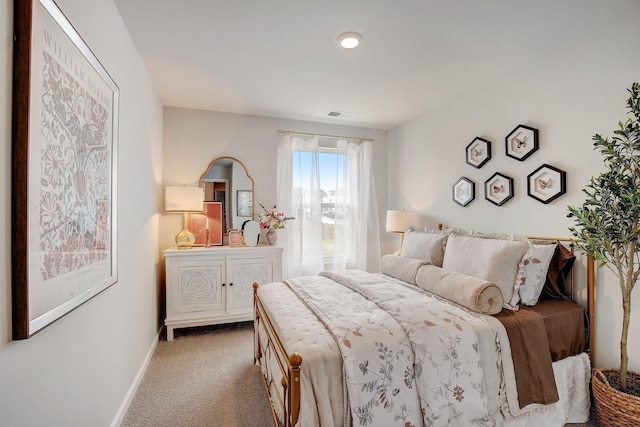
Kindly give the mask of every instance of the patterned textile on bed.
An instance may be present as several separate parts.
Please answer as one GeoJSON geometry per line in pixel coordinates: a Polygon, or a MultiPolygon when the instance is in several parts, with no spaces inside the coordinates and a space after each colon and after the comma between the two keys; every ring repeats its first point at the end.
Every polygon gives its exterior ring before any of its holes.
{"type": "Polygon", "coordinates": [[[515,414],[521,411],[518,404],[508,339],[502,325],[490,316],[481,315],[429,294],[413,286],[383,279],[379,275],[356,271],[324,272],[319,276],[291,279],[286,282],[295,294],[315,313],[335,338],[341,351],[353,425],[415,426],[424,425],[484,426],[494,424],[494,416],[501,412],[515,414]]]}

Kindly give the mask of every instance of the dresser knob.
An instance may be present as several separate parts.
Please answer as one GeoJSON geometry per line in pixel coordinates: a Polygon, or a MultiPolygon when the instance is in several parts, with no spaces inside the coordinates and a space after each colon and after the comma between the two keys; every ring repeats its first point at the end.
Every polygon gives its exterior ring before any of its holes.
{"type": "Polygon", "coordinates": [[[222,283],[223,288],[225,286],[227,285],[224,283],[222,283]]]}
{"type": "Polygon", "coordinates": [[[233,286],[233,283],[230,283],[229,286],[233,286]]]}

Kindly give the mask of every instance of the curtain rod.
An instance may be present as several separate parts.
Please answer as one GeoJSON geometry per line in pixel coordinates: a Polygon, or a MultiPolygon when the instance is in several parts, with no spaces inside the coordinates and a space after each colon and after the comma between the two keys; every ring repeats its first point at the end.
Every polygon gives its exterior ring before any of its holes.
{"type": "Polygon", "coordinates": [[[345,139],[357,140],[361,142],[366,141],[373,142],[374,140],[370,138],[362,138],[345,136],[333,135],[314,133],[299,132],[286,130],[277,130],[277,133],[284,134],[291,134],[304,135],[324,137],[330,138],[345,139]]]}

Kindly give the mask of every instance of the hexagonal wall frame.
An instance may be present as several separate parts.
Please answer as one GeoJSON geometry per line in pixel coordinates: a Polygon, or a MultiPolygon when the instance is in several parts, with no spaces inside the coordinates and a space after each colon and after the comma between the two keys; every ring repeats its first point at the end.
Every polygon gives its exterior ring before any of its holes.
{"type": "Polygon", "coordinates": [[[476,168],[480,168],[491,159],[491,142],[482,138],[476,137],[466,148],[466,163],[476,168]]]}
{"type": "Polygon", "coordinates": [[[529,196],[545,204],[549,203],[566,193],[566,172],[553,166],[547,164],[543,164],[527,176],[527,192],[529,196]]]}
{"type": "Polygon", "coordinates": [[[539,149],[538,134],[538,130],[528,126],[522,125],[518,125],[515,129],[508,134],[505,139],[505,149],[506,155],[522,162],[539,149]]]}
{"type": "Polygon", "coordinates": [[[452,189],[452,197],[453,201],[463,207],[467,206],[472,201],[475,199],[475,183],[467,178],[465,177],[461,177],[453,184],[452,189]]]}
{"type": "Polygon", "coordinates": [[[498,206],[501,206],[511,199],[513,198],[513,178],[504,175],[499,173],[496,173],[485,182],[485,199],[498,206]]]}

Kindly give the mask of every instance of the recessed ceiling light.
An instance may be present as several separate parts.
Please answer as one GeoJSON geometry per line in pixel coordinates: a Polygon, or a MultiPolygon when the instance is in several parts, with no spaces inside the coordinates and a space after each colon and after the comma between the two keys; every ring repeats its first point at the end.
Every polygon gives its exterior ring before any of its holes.
{"type": "Polygon", "coordinates": [[[346,49],[352,49],[357,47],[361,42],[363,38],[362,35],[356,32],[346,32],[341,34],[337,37],[338,43],[339,41],[340,46],[346,49]]]}

